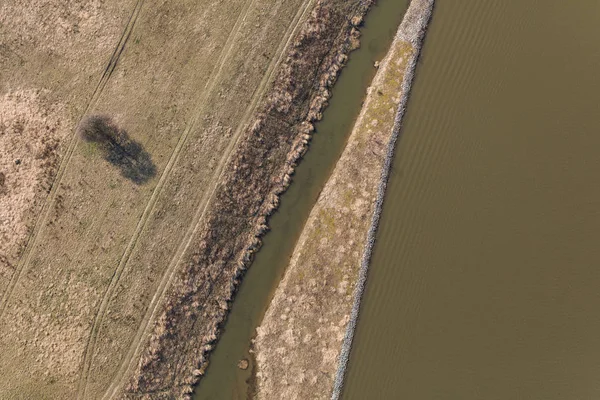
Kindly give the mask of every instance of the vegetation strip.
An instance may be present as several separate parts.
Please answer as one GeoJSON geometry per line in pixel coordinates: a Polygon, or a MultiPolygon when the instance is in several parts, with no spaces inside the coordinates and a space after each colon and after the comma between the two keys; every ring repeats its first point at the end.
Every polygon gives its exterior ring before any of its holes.
{"type": "Polygon", "coordinates": [[[332,400],[340,399],[345,373],[349,359],[352,342],[358,319],[361,299],[365,288],[369,264],[372,253],[386,189],[389,173],[393,159],[396,142],[401,130],[402,123],[419,55],[426,30],[432,13],[435,0],[412,0],[405,17],[399,29],[393,47],[397,46],[397,43],[406,42],[411,43],[414,49],[407,65],[402,83],[401,98],[395,120],[392,137],[388,145],[386,157],[378,189],[374,212],[368,234],[367,242],[360,267],[358,281],[356,286],[351,316],[347,328],[339,360],[339,365],[335,377],[332,400]]]}
{"type": "MultiPolygon", "coordinates": [[[[216,67],[217,72],[212,75],[206,86],[207,90],[203,92],[201,100],[198,104],[192,120],[186,127],[168,161],[136,227],[136,231],[132,236],[106,291],[94,319],[91,333],[85,350],[83,370],[81,374],[78,394],[78,398],[85,397],[89,383],[89,371],[93,362],[94,353],[101,325],[108,307],[108,302],[112,297],[120,278],[126,267],[134,248],[137,244],[142,231],[146,227],[151,214],[155,209],[157,200],[172,172],[174,166],[177,162],[184,144],[197,124],[197,120],[201,106],[213,91],[220,74],[231,50],[234,37],[239,34],[238,30],[253,2],[252,0],[248,0],[243,11],[239,16],[231,30],[224,47],[220,53],[216,67]]],[[[121,376],[129,355],[128,353],[117,374],[116,381],[121,376]]],[[[113,379],[111,387],[116,384],[113,379]]]]}
{"type": "MultiPolygon", "coordinates": [[[[143,338],[153,329],[152,323],[156,317],[157,309],[166,288],[170,283],[176,270],[191,245],[199,228],[198,224],[204,216],[208,206],[205,201],[203,206],[198,208],[184,238],[180,244],[161,281],[161,285],[154,295],[151,303],[137,332],[136,337],[122,363],[117,375],[102,398],[111,398],[121,387],[129,369],[132,368],[132,363],[136,361],[136,357],[146,344],[143,338]]],[[[240,138],[243,128],[256,110],[257,104],[267,87],[283,56],[288,43],[311,2],[306,0],[293,21],[278,48],[277,52],[279,56],[271,62],[259,86],[252,99],[251,104],[246,111],[233,136],[236,143],[240,138]]],[[[219,179],[215,179],[209,194],[204,197],[210,197],[214,194],[218,180],[222,177],[223,169],[227,164],[230,154],[235,143],[231,143],[227,149],[226,155],[218,168],[219,179]]],[[[236,26],[247,16],[240,16],[236,26]]],[[[224,59],[218,64],[222,67],[224,59]]],[[[230,47],[227,53],[231,52],[230,47]]]]}
{"type": "Polygon", "coordinates": [[[190,395],[193,385],[202,374],[207,362],[207,355],[218,335],[218,329],[227,314],[227,309],[244,270],[250,264],[253,254],[260,246],[260,236],[267,230],[266,219],[277,208],[278,196],[288,187],[295,164],[306,149],[313,122],[320,118],[332,85],[350,50],[356,45],[358,32],[352,25],[349,15],[362,16],[370,2],[357,0],[353,1],[330,0],[317,2],[306,24],[293,43],[259,117],[244,134],[222,181],[216,189],[216,197],[209,207],[206,220],[200,226],[198,244],[190,262],[184,265],[175,275],[173,284],[169,287],[150,342],[140,361],[136,373],[123,394],[127,397],[136,397],[147,392],[167,398],[190,395]]]}

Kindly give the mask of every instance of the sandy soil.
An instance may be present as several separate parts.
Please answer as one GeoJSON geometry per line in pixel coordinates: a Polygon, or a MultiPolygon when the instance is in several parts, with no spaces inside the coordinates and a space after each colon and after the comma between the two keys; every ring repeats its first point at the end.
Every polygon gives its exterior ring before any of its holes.
{"type": "Polygon", "coordinates": [[[30,231],[31,225],[31,214],[35,212],[36,206],[45,191],[50,187],[58,163],[60,142],[69,134],[63,125],[65,111],[62,105],[48,103],[44,98],[44,92],[29,90],[20,90],[8,93],[0,98],[0,280],[6,282],[10,279],[16,261],[24,246],[25,239],[30,231]]]}
{"type": "Polygon", "coordinates": [[[343,343],[350,322],[363,254],[369,243],[368,238],[380,189],[381,176],[389,156],[388,150],[399,128],[398,111],[407,87],[404,79],[411,79],[416,53],[411,33],[417,38],[420,31],[410,32],[415,7],[428,1],[415,0],[411,5],[388,54],[382,62],[369,90],[363,107],[343,153],[312,211],[295,249],[291,261],[257,332],[255,347],[257,366],[256,387],[258,399],[325,399],[331,397],[343,343]]]}

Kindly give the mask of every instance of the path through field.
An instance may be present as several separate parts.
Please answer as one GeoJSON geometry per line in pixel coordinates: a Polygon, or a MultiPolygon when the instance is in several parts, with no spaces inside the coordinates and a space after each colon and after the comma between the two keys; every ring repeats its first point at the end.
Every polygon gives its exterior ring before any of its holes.
{"type": "MultiPolygon", "coordinates": [[[[65,170],[68,166],[71,157],[78,142],[77,136],[74,131],[71,136],[67,150],[64,156],[56,176],[55,181],[45,201],[41,212],[37,222],[33,228],[32,232],[17,268],[10,281],[7,289],[4,293],[0,302],[0,321],[1,321],[9,299],[17,282],[26,268],[30,260],[31,250],[35,245],[38,235],[49,215],[50,209],[50,205],[54,202],[57,190],[59,186],[65,170]]],[[[119,58],[130,36],[138,16],[144,0],[137,0],[134,9],[114,51],[100,79],[95,87],[84,111],[79,120],[89,112],[95,105],[117,64],[119,58]]]]}

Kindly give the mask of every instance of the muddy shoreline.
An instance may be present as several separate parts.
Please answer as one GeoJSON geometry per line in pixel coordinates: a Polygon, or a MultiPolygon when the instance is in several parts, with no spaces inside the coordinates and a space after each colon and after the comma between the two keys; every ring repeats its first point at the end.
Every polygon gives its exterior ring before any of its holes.
{"type": "Polygon", "coordinates": [[[152,334],[135,371],[122,395],[130,399],[151,394],[152,398],[189,397],[208,364],[208,356],[217,339],[238,285],[261,243],[260,239],[268,229],[267,220],[277,207],[279,197],[289,185],[294,168],[306,150],[314,122],[319,120],[330,94],[329,90],[333,85],[351,50],[357,46],[359,33],[356,27],[369,7],[370,1],[358,0],[351,2],[318,0],[310,16],[295,39],[260,113],[241,140],[212,202],[190,261],[180,268],[168,292],[152,334]]]}
{"type": "Polygon", "coordinates": [[[401,98],[393,129],[392,137],[389,143],[378,189],[374,212],[368,234],[367,241],[359,271],[358,281],[355,290],[353,307],[342,346],[339,362],[339,366],[335,376],[332,400],[336,400],[340,398],[343,386],[345,373],[349,359],[354,334],[359,315],[360,304],[366,283],[368,270],[383,204],[390,170],[394,155],[395,145],[400,134],[403,118],[408,100],[413,79],[425,33],[433,11],[434,0],[412,0],[399,29],[393,45],[400,41],[405,41],[411,43],[414,49],[406,68],[402,84],[401,98]]]}

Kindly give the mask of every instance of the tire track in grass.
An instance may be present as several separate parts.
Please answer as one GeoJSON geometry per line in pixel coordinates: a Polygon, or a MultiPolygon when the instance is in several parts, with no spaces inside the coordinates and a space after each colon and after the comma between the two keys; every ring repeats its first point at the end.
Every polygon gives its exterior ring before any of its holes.
{"type": "Polygon", "coordinates": [[[139,15],[143,4],[145,0],[137,0],[134,10],[123,33],[120,38],[117,46],[115,49],[103,74],[92,95],[92,99],[85,112],[84,115],[89,111],[91,104],[95,104],[97,100],[103,91],[106,84],[112,75],[119,59],[130,37],[139,15]]]}
{"type": "Polygon", "coordinates": [[[13,274],[0,303],[0,321],[2,320],[8,304],[17,283],[26,271],[32,256],[32,251],[43,228],[50,214],[51,206],[55,201],[56,195],[58,189],[70,162],[77,144],[79,140],[75,132],[82,118],[95,106],[114,70],[134,27],[143,4],[145,0],[137,0],[135,7],[107,65],[89,100],[87,105],[79,119],[71,138],[63,160],[61,162],[50,191],[45,200],[32,232],[27,242],[26,246],[16,270],[13,274]]]}
{"type": "MultiPolygon", "coordinates": [[[[182,134],[148,202],[124,253],[120,260],[119,264],[114,272],[109,285],[103,296],[99,307],[95,315],[91,333],[88,339],[84,353],[83,370],[78,385],[78,398],[84,398],[87,392],[89,384],[89,374],[93,361],[97,341],[102,324],[110,299],[116,288],[122,274],[137,243],[142,232],[149,220],[150,216],[154,210],[158,199],[174,167],[178,162],[181,151],[191,132],[195,127],[203,107],[210,95],[214,90],[229,57],[241,27],[256,0],[248,0],[239,15],[231,30],[224,47],[217,61],[218,70],[213,74],[207,83],[193,115],[192,119],[182,134]]],[[[228,156],[225,152],[220,162],[228,156]]]]}
{"type": "Polygon", "coordinates": [[[152,326],[151,322],[155,320],[159,305],[166,289],[170,284],[175,273],[177,266],[188,249],[195,234],[215,192],[219,182],[224,172],[224,168],[230,159],[234,149],[239,141],[244,126],[257,109],[259,101],[263,96],[278,66],[285,55],[285,51],[308,11],[315,0],[305,0],[279,44],[278,51],[278,56],[273,58],[265,74],[235,132],[233,138],[216,168],[217,179],[211,181],[208,194],[203,199],[186,233],[168,267],[149,305],[146,313],[140,325],[132,343],[113,382],[109,387],[102,398],[109,399],[116,395],[118,391],[123,384],[128,372],[135,365],[136,355],[140,353],[144,340],[149,334],[152,326]]]}

